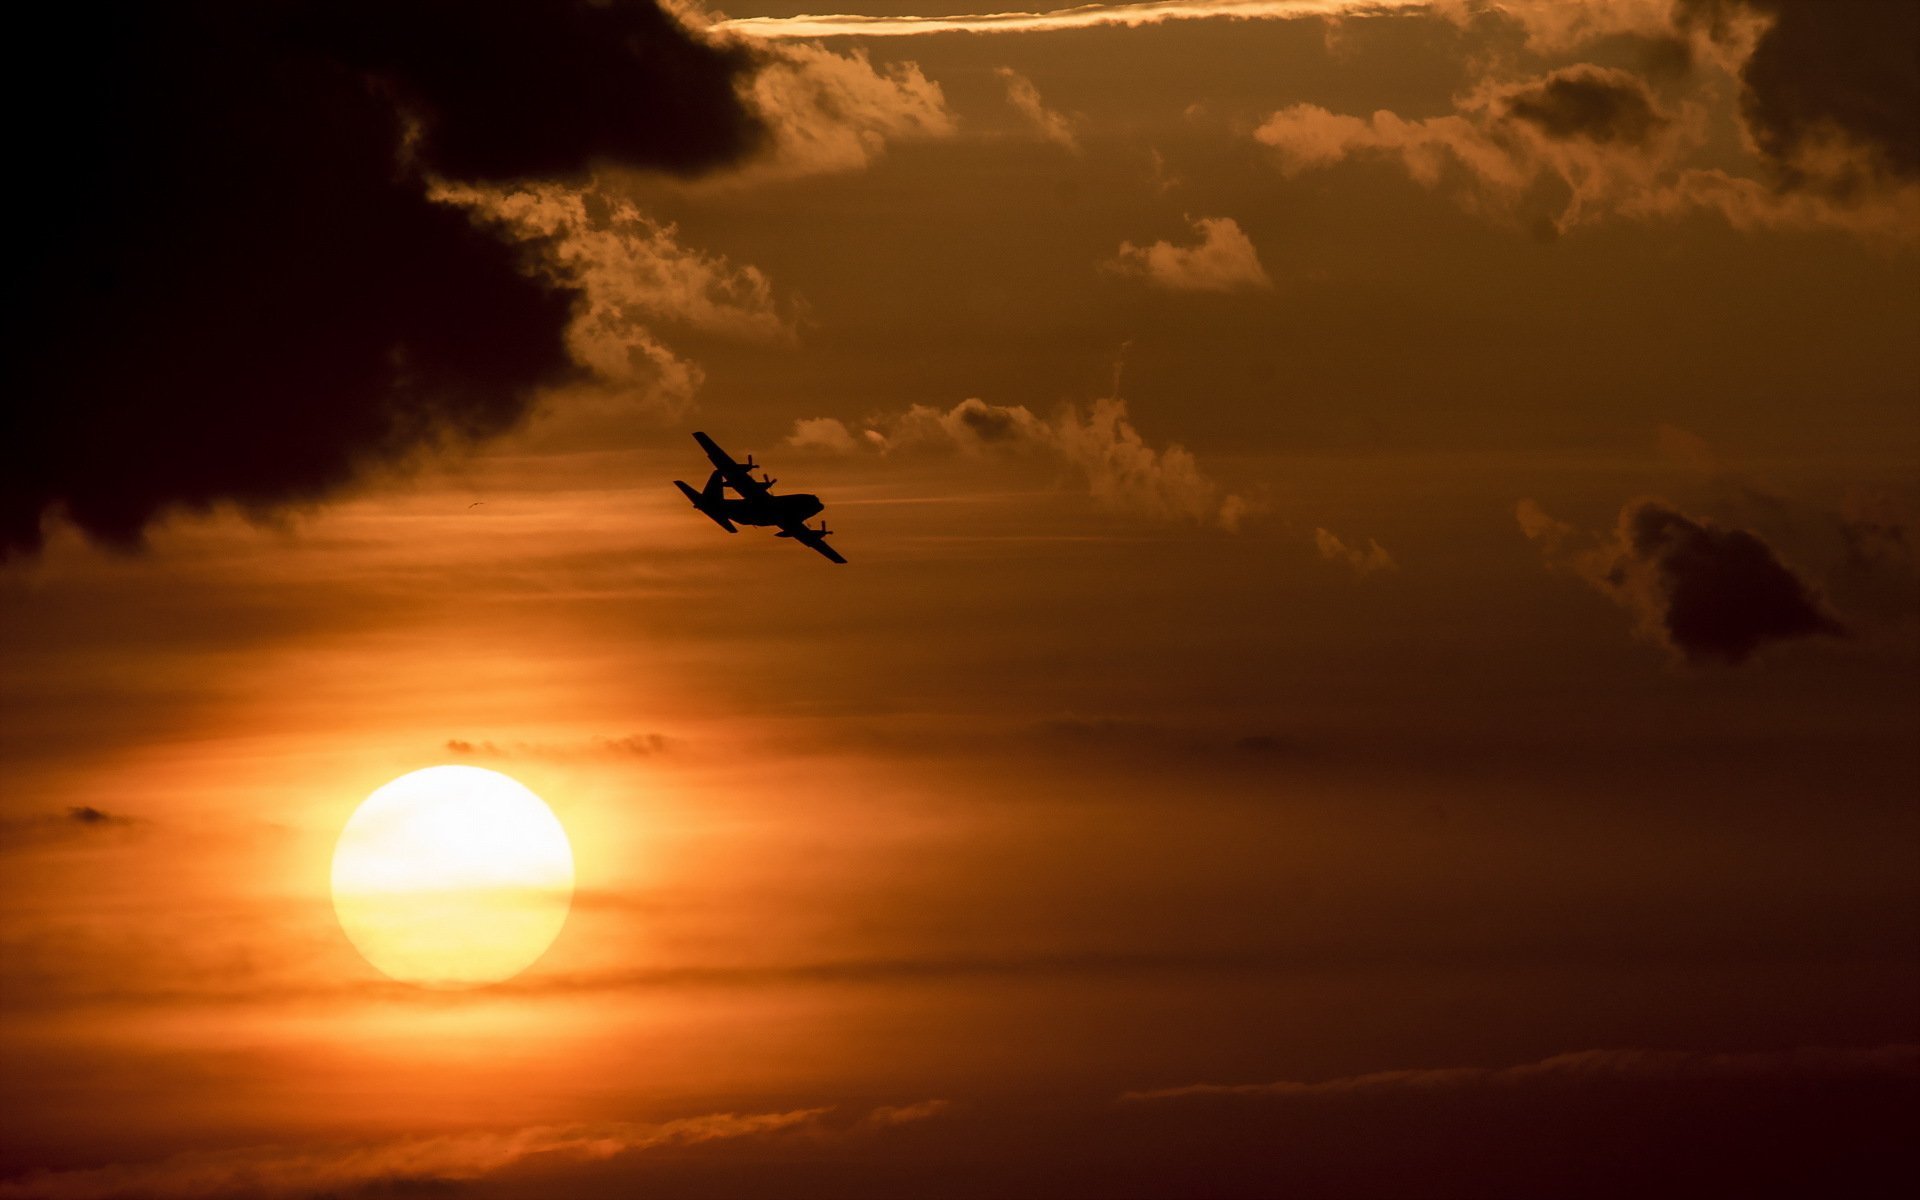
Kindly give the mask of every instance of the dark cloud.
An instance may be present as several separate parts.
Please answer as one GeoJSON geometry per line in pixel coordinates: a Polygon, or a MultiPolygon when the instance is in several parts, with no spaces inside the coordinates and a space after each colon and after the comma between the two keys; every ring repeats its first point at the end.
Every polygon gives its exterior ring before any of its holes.
{"type": "Polygon", "coordinates": [[[1606,577],[1611,586],[1629,590],[1645,589],[1638,601],[1651,606],[1673,646],[1691,659],[1741,663],[1765,642],[1823,634],[1840,636],[1844,631],[1802,580],[1780,562],[1768,545],[1744,530],[1722,529],[1694,520],[1655,502],[1644,502],[1622,514],[1620,555],[1606,577]]]}
{"type": "Polygon", "coordinates": [[[133,818],[84,805],[68,807],[62,814],[44,813],[0,820],[0,848],[29,846],[84,837],[95,831],[132,827],[138,822],[133,818]]]}
{"type": "Polygon", "coordinates": [[[319,498],[370,466],[400,461],[419,449],[496,435],[523,418],[536,391],[573,373],[562,336],[579,297],[528,261],[538,246],[515,246],[476,226],[462,210],[426,199],[427,175],[492,180],[582,172],[602,161],[687,174],[739,158],[759,131],[733,90],[747,60],[695,38],[652,2],[473,4],[416,0],[392,5],[219,2],[47,9],[19,53],[59,64],[57,72],[10,71],[7,92],[19,252],[8,276],[7,402],[0,416],[0,555],[37,549],[45,517],[60,511],[96,540],[131,548],[166,510],[234,502],[255,513],[319,498]]]}
{"type": "Polygon", "coordinates": [[[1639,500],[1624,507],[1612,537],[1594,549],[1571,550],[1576,531],[1550,517],[1528,500],[1517,511],[1523,531],[1542,545],[1551,563],[1569,567],[1641,617],[1643,628],[1690,661],[1741,664],[1766,643],[1818,635],[1845,636],[1845,630],[1817,594],[1756,534],[1691,518],[1656,500],[1639,500]]]}
{"type": "Polygon", "coordinates": [[[1007,409],[975,401],[966,401],[956,411],[961,421],[983,442],[995,442],[1006,441],[1018,437],[1022,431],[1021,425],[1007,409]]]}
{"type": "Polygon", "coordinates": [[[1551,137],[1562,140],[1580,138],[1597,143],[1644,145],[1665,122],[1655,109],[1644,84],[1630,73],[1582,64],[1550,74],[1511,94],[1506,101],[1508,116],[1530,123],[1551,137]]]}
{"type": "Polygon", "coordinates": [[[1913,510],[1898,497],[1888,492],[1869,489],[1857,489],[1844,496],[1836,521],[1844,544],[1848,566],[1859,573],[1889,570],[1911,575],[1920,563],[1915,533],[1917,522],[1913,510]]]}
{"type": "Polygon", "coordinates": [[[1849,192],[1881,173],[1912,180],[1920,174],[1920,54],[1920,5],[1901,0],[1684,0],[1678,8],[1684,22],[1702,23],[1724,37],[1742,12],[1764,15],[1771,22],[1743,67],[1743,113],[1756,144],[1781,169],[1783,183],[1849,192]],[[1866,152],[1866,162],[1837,163],[1822,154],[1836,135],[1866,152]]]}

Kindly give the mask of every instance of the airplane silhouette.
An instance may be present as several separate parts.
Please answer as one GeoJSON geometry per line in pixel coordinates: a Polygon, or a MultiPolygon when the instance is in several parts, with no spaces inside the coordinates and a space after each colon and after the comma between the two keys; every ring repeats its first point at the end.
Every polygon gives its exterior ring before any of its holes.
{"type": "Polygon", "coordinates": [[[793,539],[840,565],[848,561],[824,541],[831,533],[823,519],[818,530],[806,524],[807,519],[823,510],[823,503],[813,494],[774,495],[769,488],[778,481],[768,477],[763,469],[760,479],[754,479],[751,473],[759,468],[750,454],[744,464],[735,461],[702,431],[693,434],[715,467],[702,490],[697,491],[681,479],[672,481],[697,509],[732,534],[737,525],[778,526],[777,537],[793,539]],[[724,493],[730,488],[739,495],[737,499],[727,498],[724,493]]]}

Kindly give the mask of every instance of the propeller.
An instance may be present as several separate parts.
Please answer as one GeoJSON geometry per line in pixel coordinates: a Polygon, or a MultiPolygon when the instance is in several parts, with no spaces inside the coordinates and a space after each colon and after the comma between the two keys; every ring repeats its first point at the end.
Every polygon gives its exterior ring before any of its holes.
{"type": "Polygon", "coordinates": [[[761,485],[770,487],[778,482],[778,480],[771,478],[763,471],[761,477],[761,485]]]}
{"type": "Polygon", "coordinates": [[[749,453],[743,465],[743,469],[750,472],[756,469],[759,469],[759,465],[755,461],[753,455],[749,453]]]}
{"type": "Polygon", "coordinates": [[[818,530],[819,536],[823,537],[830,536],[832,531],[828,530],[826,521],[823,519],[818,530]]]}

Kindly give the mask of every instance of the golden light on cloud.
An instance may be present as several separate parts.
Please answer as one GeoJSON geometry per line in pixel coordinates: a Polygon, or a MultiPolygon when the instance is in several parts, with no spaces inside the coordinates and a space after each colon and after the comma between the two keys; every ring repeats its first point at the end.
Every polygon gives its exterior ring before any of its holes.
{"type": "Polygon", "coordinates": [[[407,773],[373,792],[350,817],[336,846],[331,873],[335,911],[350,940],[372,965],[393,978],[432,987],[461,988],[502,981],[524,971],[547,950],[565,923],[575,882],[572,851],[563,827],[541,798],[516,781],[498,772],[467,766],[440,766],[407,773]]]}

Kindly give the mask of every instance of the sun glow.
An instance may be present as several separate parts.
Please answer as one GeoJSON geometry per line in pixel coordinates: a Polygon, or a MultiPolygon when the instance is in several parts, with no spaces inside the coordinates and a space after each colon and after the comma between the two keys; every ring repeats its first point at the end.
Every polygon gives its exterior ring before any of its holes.
{"type": "Polygon", "coordinates": [[[411,772],[374,791],[353,814],[341,834],[333,859],[332,892],[336,913],[351,942],[375,967],[395,979],[435,987],[471,987],[507,979],[526,969],[546,951],[566,921],[575,881],[571,847],[559,820],[538,796],[504,774],[468,766],[441,766],[411,772]]]}

